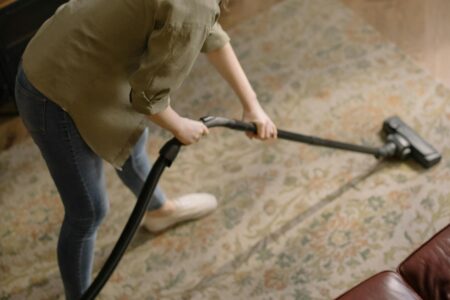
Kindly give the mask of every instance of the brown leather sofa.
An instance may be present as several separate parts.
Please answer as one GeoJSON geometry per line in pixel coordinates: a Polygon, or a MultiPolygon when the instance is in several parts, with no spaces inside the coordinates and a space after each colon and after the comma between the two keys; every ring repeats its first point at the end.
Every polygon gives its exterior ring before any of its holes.
{"type": "Polygon", "coordinates": [[[432,300],[450,300],[450,224],[436,234],[408,257],[399,265],[396,271],[384,271],[377,274],[364,281],[337,298],[337,300],[415,300],[419,299],[432,300]]]}

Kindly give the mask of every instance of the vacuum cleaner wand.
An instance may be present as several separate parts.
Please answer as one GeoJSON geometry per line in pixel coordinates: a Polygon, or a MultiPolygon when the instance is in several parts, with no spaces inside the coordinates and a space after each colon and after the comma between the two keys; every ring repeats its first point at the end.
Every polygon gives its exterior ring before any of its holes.
{"type": "MultiPolygon", "coordinates": [[[[377,158],[396,157],[404,159],[408,157],[412,157],[423,166],[427,168],[437,164],[441,158],[440,154],[430,145],[397,117],[391,117],[384,122],[383,129],[387,136],[387,142],[383,147],[375,148],[333,141],[286,131],[282,130],[278,130],[278,138],[315,145],[375,155],[377,158]]],[[[93,282],[81,297],[81,300],[91,300],[95,299],[114,271],[125,252],[128,246],[140,225],[155,189],[158,182],[166,167],[170,167],[177,156],[182,145],[176,138],[172,138],[161,148],[159,157],[154,164],[150,173],[139,196],[131,215],[110,255],[101,269],[93,282]]],[[[226,127],[234,130],[256,132],[256,128],[255,124],[218,117],[207,116],[201,119],[207,127],[226,127]]]]}
{"type": "MultiPolygon", "coordinates": [[[[442,156],[430,145],[399,118],[395,116],[385,120],[383,126],[383,130],[387,136],[387,142],[381,147],[372,147],[352,144],[310,136],[278,129],[278,138],[314,145],[356,152],[373,155],[377,158],[394,158],[405,159],[411,157],[424,167],[428,168],[438,163],[442,156]]],[[[256,132],[256,126],[255,124],[219,117],[207,116],[200,119],[209,127],[226,127],[232,129],[241,131],[256,132]]]]}

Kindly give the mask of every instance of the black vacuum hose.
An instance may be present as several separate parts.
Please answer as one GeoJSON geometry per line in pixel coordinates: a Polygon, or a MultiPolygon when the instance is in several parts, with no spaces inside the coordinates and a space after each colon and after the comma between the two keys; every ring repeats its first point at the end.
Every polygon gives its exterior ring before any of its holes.
{"type": "Polygon", "coordinates": [[[154,164],[149,175],[148,176],[134,208],[116,244],[107,260],[93,282],[81,297],[82,300],[92,300],[97,296],[110,277],[120,261],[140,225],[155,189],[163,172],[166,167],[170,167],[172,163],[175,159],[179,151],[182,144],[175,138],[166,143],[160,150],[160,155],[154,164]]]}

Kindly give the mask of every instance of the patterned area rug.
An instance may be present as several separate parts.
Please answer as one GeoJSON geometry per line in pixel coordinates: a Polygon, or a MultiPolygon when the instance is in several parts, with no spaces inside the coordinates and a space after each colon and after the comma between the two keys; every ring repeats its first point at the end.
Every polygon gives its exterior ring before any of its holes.
{"type": "MultiPolygon", "coordinates": [[[[331,299],[371,275],[385,269],[393,269],[413,250],[450,221],[450,91],[436,81],[336,0],[285,0],[268,11],[230,31],[235,48],[265,108],[280,128],[345,141],[369,145],[380,145],[382,140],[378,133],[384,119],[396,113],[444,154],[442,162],[431,170],[424,170],[413,162],[379,162],[370,156],[280,141],[270,144],[249,140],[241,133],[223,129],[212,129],[211,134],[197,145],[183,149],[174,165],[164,174],[161,184],[168,195],[175,196],[188,192],[203,191],[214,193],[219,198],[219,207],[213,214],[202,220],[188,223],[156,236],[141,230],[99,299],[331,299]]],[[[28,140],[0,154],[0,299],[63,299],[62,288],[56,263],[55,248],[63,210],[57,193],[34,144],[28,140]]],[[[175,109],[182,114],[197,119],[205,114],[240,118],[240,106],[230,90],[202,57],[189,79],[173,98],[175,109]]],[[[111,210],[99,233],[96,251],[96,270],[104,262],[119,234],[135,202],[130,192],[120,183],[112,168],[106,167],[111,210]]],[[[148,152],[155,157],[160,146],[171,136],[152,126],[148,152]]]]}

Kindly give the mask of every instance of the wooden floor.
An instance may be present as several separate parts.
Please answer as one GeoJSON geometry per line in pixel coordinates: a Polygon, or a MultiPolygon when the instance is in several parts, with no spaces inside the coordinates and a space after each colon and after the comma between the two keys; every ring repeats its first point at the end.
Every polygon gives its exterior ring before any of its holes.
{"type": "Polygon", "coordinates": [[[222,12],[220,21],[223,27],[226,29],[234,26],[269,8],[273,5],[284,0],[230,0],[228,11],[222,12]]]}
{"type": "Polygon", "coordinates": [[[0,8],[4,7],[16,1],[14,0],[0,0],[0,8]]]}
{"type": "Polygon", "coordinates": [[[410,56],[423,68],[428,70],[436,79],[450,87],[450,1],[446,0],[340,0],[364,18],[367,22],[371,24],[387,38],[394,42],[410,56]]]}
{"type": "MultiPolygon", "coordinates": [[[[450,38],[450,0],[340,0],[371,24],[387,38],[395,43],[410,56],[423,68],[427,70],[439,81],[450,87],[450,38]]],[[[284,0],[231,0],[229,11],[222,14],[221,22],[225,28],[230,28],[284,0]]],[[[0,151],[9,147],[27,136],[22,124],[18,118],[10,118],[8,119],[0,119],[0,151]]],[[[15,0],[0,0],[0,7],[13,1],[15,0]]]]}
{"type": "MultiPolygon", "coordinates": [[[[374,27],[388,39],[394,43],[417,62],[421,67],[427,70],[439,81],[450,87],[450,0],[340,0],[374,27]]],[[[224,14],[223,21],[224,26],[232,26],[283,0],[231,0],[231,8],[229,13],[224,14]]]]}

